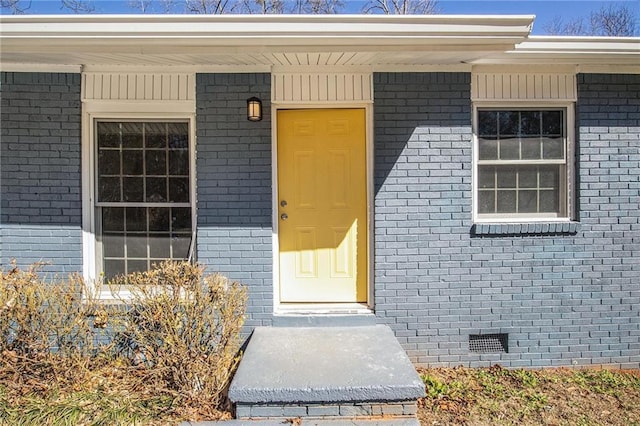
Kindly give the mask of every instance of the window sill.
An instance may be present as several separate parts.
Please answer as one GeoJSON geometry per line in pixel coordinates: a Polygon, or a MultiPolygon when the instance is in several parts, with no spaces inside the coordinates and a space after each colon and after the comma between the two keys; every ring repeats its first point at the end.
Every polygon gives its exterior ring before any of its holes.
{"type": "Polygon", "coordinates": [[[477,223],[472,226],[471,231],[471,236],[506,236],[529,235],[575,235],[579,230],[579,222],[572,221],[570,222],[542,222],[520,223],[477,223]]]}

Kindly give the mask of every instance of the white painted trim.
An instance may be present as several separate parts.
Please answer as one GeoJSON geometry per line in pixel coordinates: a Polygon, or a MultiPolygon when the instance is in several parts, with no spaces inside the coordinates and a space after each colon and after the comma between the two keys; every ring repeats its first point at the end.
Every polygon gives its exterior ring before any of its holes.
{"type": "MultiPolygon", "coordinates": [[[[82,164],[82,196],[83,276],[85,280],[95,286],[97,280],[101,280],[97,270],[97,248],[95,207],[96,181],[95,172],[96,168],[95,161],[96,151],[95,142],[95,121],[100,119],[131,120],[188,120],[190,135],[190,191],[192,214],[192,229],[196,229],[197,222],[196,159],[196,130],[195,75],[191,75],[189,82],[189,100],[146,100],[142,101],[121,99],[115,100],[86,99],[84,88],[85,75],[83,76],[82,95],[82,150],[81,154],[82,164]]],[[[111,290],[103,288],[100,295],[108,299],[112,299],[111,290]]]]}
{"type": "Polygon", "coordinates": [[[399,64],[397,65],[392,64],[378,65],[373,66],[373,72],[387,72],[385,73],[401,72],[471,72],[473,67],[471,64],[463,63],[458,63],[454,64],[448,64],[408,65],[399,64]]]}
{"type": "Polygon", "coordinates": [[[485,74],[489,73],[502,74],[507,74],[511,73],[518,74],[549,74],[553,73],[562,74],[575,74],[577,71],[577,66],[569,64],[526,64],[528,65],[516,64],[499,65],[491,64],[472,64],[472,72],[475,74],[485,74]]]}
{"type": "Polygon", "coordinates": [[[288,104],[321,103],[338,103],[371,102],[373,98],[373,81],[371,72],[287,72],[271,74],[271,101],[277,104],[284,103],[288,104]]]}
{"type": "Polygon", "coordinates": [[[577,100],[577,83],[576,76],[574,71],[562,73],[558,72],[540,72],[535,72],[473,72],[471,78],[471,101],[478,101],[501,102],[506,103],[510,102],[547,101],[564,102],[577,100]]]}
{"type": "Polygon", "coordinates": [[[82,72],[83,67],[79,64],[70,65],[60,64],[30,63],[6,63],[0,62],[0,71],[5,72],[36,72],[59,73],[78,73],[82,72]]]}
{"type": "Polygon", "coordinates": [[[359,313],[371,313],[374,308],[374,233],[374,134],[373,107],[371,102],[344,102],[340,103],[330,102],[290,103],[271,103],[272,128],[272,230],[273,274],[272,278],[273,292],[273,315],[311,312],[319,314],[328,313],[326,306],[331,305],[330,313],[349,313],[353,311],[354,303],[336,304],[314,304],[280,303],[280,281],[278,227],[279,221],[278,210],[279,212],[277,145],[277,112],[281,109],[365,109],[365,137],[367,208],[367,224],[368,242],[367,265],[367,289],[368,299],[366,304],[355,304],[361,307],[367,306],[369,310],[359,311],[359,313]]]}
{"type": "Polygon", "coordinates": [[[575,138],[575,103],[571,101],[556,101],[500,102],[491,102],[473,101],[472,106],[472,218],[473,223],[525,223],[548,222],[569,222],[575,218],[577,213],[575,200],[577,196],[576,185],[576,168],[575,151],[577,142],[575,138]],[[478,147],[477,124],[478,109],[484,109],[499,108],[504,110],[529,108],[533,109],[562,108],[566,111],[565,129],[567,142],[566,154],[566,188],[564,196],[565,202],[566,216],[556,217],[549,215],[526,216],[522,215],[494,215],[494,217],[478,217],[478,179],[477,175],[478,163],[478,147]]]}
{"type": "MultiPolygon", "coordinates": [[[[585,64],[577,67],[577,73],[581,73],[606,74],[640,74],[640,65],[623,65],[601,64],[585,64]]],[[[637,60],[640,61],[640,58],[637,60]]]]}

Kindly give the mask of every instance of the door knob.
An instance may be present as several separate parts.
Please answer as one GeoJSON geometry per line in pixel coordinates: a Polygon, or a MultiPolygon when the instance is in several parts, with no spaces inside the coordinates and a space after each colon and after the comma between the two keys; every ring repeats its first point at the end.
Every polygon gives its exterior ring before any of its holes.
{"type": "Polygon", "coordinates": [[[288,215],[285,213],[284,213],[280,216],[282,220],[286,220],[288,219],[288,215]]]}
{"type": "Polygon", "coordinates": [[[282,200],[280,203],[280,204],[282,207],[286,207],[287,206],[287,202],[286,200],[282,200]]]}

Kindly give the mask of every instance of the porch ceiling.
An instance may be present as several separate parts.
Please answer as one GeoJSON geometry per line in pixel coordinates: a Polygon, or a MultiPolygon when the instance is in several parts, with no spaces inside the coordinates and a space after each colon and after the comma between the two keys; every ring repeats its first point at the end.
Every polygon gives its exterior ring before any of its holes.
{"type": "Polygon", "coordinates": [[[92,16],[0,16],[1,40],[0,63],[4,66],[11,64],[38,64],[92,66],[182,66],[252,71],[269,69],[273,67],[324,66],[356,66],[381,67],[401,65],[414,66],[438,64],[459,64],[509,50],[528,36],[534,16],[372,16],[350,15],[328,16],[195,16],[191,15],[131,16],[96,15],[92,16]]]}

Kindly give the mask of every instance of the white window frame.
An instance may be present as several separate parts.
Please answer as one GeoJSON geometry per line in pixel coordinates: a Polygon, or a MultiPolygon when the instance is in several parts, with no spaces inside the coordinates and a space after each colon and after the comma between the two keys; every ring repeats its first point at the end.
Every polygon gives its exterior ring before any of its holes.
{"type": "MultiPolygon", "coordinates": [[[[575,102],[559,101],[517,101],[513,102],[505,101],[496,102],[484,101],[475,101],[473,105],[472,130],[473,136],[472,163],[472,182],[473,192],[472,196],[473,210],[473,223],[494,223],[569,222],[574,219],[575,207],[575,106],[575,102]],[[505,111],[524,110],[550,110],[560,109],[564,110],[565,122],[565,139],[566,161],[565,166],[566,174],[565,178],[566,186],[562,188],[564,203],[563,209],[566,214],[562,216],[539,214],[504,214],[482,215],[478,213],[478,200],[479,196],[478,177],[479,155],[478,120],[478,110],[501,110],[505,111]]],[[[541,160],[540,164],[548,164],[541,160]]]]}
{"type": "MultiPolygon", "coordinates": [[[[195,240],[197,220],[196,201],[196,117],[190,104],[176,102],[171,105],[162,103],[140,103],[130,104],[118,102],[90,102],[83,105],[82,177],[83,225],[83,278],[93,289],[101,300],[114,300],[112,290],[96,284],[103,278],[99,269],[100,262],[97,258],[101,253],[97,236],[98,227],[97,208],[97,159],[96,122],[101,121],[183,121],[188,122],[189,130],[189,183],[192,229],[192,242],[195,251],[195,240]]],[[[125,289],[119,291],[117,299],[130,299],[130,293],[125,289]]]]}

